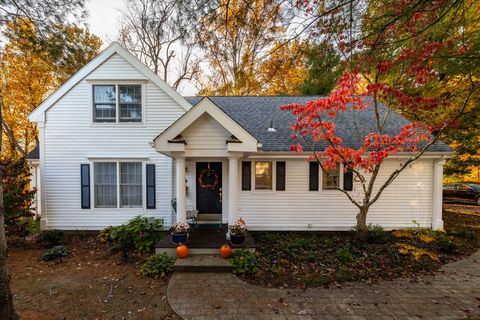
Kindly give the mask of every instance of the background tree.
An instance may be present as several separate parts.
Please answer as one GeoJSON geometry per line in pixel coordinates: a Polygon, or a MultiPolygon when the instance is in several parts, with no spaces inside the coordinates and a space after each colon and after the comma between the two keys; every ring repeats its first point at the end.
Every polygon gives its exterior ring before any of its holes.
{"type": "Polygon", "coordinates": [[[312,154],[325,173],[342,163],[345,170],[351,171],[359,185],[353,194],[338,188],[358,209],[357,228],[359,239],[364,240],[367,233],[367,215],[370,208],[381,196],[384,190],[411,164],[420,158],[442,135],[446,130],[456,124],[465,113],[474,108],[479,91],[480,75],[475,68],[469,68],[471,57],[478,54],[476,46],[467,46],[462,37],[438,38],[431,31],[432,23],[446,23],[452,33],[458,30],[468,30],[464,17],[473,7],[458,3],[452,8],[450,2],[429,2],[405,1],[400,4],[394,1],[370,1],[368,6],[353,14],[353,2],[345,25],[335,30],[341,52],[350,59],[350,71],[341,78],[337,88],[327,97],[301,105],[284,106],[297,117],[292,129],[304,143],[292,146],[292,150],[302,151],[305,147],[312,151],[325,149],[312,154]],[[344,112],[364,145],[357,147],[344,144],[343,137],[336,133],[335,123],[331,120],[344,112]],[[378,179],[383,162],[390,156],[400,152],[408,155],[400,166],[390,172],[382,172],[386,179],[378,179]],[[392,108],[414,121],[393,133],[389,121],[392,108]],[[356,123],[355,112],[366,112],[367,108],[371,110],[373,125],[356,123]],[[461,71],[448,76],[438,71],[446,67],[461,71]],[[360,15],[362,19],[361,24],[352,20],[360,15]],[[362,32],[354,31],[355,25],[361,25],[362,32]],[[459,13],[450,17],[449,13],[454,8],[459,13]],[[325,148],[318,148],[317,143],[322,143],[325,148]]]}
{"type": "Polygon", "coordinates": [[[36,125],[29,122],[27,116],[34,108],[40,104],[47,95],[59,86],[97,54],[100,48],[101,42],[99,38],[91,34],[86,30],[75,26],[63,25],[51,26],[59,31],[41,38],[34,26],[29,20],[20,18],[14,23],[10,21],[4,31],[6,43],[0,57],[0,88],[3,93],[3,125],[5,149],[2,157],[6,158],[23,156],[33,149],[37,143],[37,134],[36,125]],[[55,44],[50,46],[43,45],[44,43],[55,44]]]}
{"type": "MultiPolygon", "coordinates": [[[[44,36],[54,30],[50,28],[55,22],[61,22],[66,20],[68,16],[73,16],[78,19],[84,16],[85,12],[84,8],[85,4],[85,0],[40,0],[36,1],[24,0],[4,0],[0,2],[0,36],[3,36],[3,32],[5,27],[8,22],[16,22],[18,18],[28,18],[35,26],[40,34],[44,36]]],[[[7,260],[7,248],[4,223],[5,214],[3,190],[3,169],[0,164],[0,298],[0,320],[6,320],[19,319],[14,307],[13,298],[10,286],[10,277],[7,260]]],[[[5,92],[0,88],[0,128],[3,128],[3,97],[5,92]]],[[[3,139],[0,139],[0,157],[3,153],[3,139]]],[[[3,129],[0,134],[3,136],[3,129]]]]}
{"type": "Polygon", "coordinates": [[[125,2],[126,8],[122,13],[120,30],[118,39],[120,43],[136,56],[176,90],[185,80],[191,80],[198,75],[200,70],[199,61],[194,54],[195,38],[189,25],[190,21],[181,11],[183,0],[167,0],[163,1],[151,0],[136,0],[125,2]]]}
{"type": "Polygon", "coordinates": [[[277,0],[256,0],[252,1],[240,0],[220,0],[218,7],[200,20],[201,25],[198,36],[200,45],[203,50],[207,73],[197,80],[200,86],[200,94],[239,95],[257,94],[261,91],[262,85],[257,77],[263,57],[274,43],[285,31],[281,5],[277,0]]]}
{"type": "Polygon", "coordinates": [[[342,64],[341,56],[331,44],[324,42],[317,44],[310,44],[305,50],[307,74],[303,83],[299,85],[299,91],[304,95],[325,95],[329,94],[336,84],[344,70],[344,64],[342,64]]]}
{"type": "Polygon", "coordinates": [[[299,86],[305,81],[306,71],[305,51],[307,46],[306,42],[296,40],[285,45],[277,41],[270,50],[270,54],[266,60],[262,62],[259,68],[259,73],[257,76],[263,85],[260,93],[267,95],[296,95],[300,94],[299,86]]]}

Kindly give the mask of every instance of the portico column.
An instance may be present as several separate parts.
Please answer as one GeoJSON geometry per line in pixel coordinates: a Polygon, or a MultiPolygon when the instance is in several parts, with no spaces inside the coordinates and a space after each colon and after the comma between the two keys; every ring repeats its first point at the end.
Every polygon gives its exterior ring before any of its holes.
{"type": "Polygon", "coordinates": [[[238,174],[238,162],[239,157],[229,157],[228,185],[228,223],[229,225],[238,220],[238,214],[237,210],[238,210],[237,196],[238,174]]]}
{"type": "Polygon", "coordinates": [[[186,221],[186,185],[185,168],[186,170],[185,163],[185,159],[186,158],[182,157],[175,158],[176,162],[176,207],[177,221],[186,221]]]}
{"type": "Polygon", "coordinates": [[[443,203],[442,199],[443,195],[443,167],[446,161],[442,159],[434,161],[433,198],[433,208],[432,225],[432,229],[437,230],[443,228],[443,218],[442,220],[443,203]]]}

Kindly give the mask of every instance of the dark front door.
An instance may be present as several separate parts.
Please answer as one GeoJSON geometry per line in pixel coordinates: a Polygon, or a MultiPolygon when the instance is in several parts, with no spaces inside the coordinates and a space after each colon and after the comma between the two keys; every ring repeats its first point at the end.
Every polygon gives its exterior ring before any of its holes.
{"type": "Polygon", "coordinates": [[[205,213],[222,214],[222,204],[221,200],[222,190],[222,162],[196,162],[196,193],[197,209],[199,213],[205,213]]]}

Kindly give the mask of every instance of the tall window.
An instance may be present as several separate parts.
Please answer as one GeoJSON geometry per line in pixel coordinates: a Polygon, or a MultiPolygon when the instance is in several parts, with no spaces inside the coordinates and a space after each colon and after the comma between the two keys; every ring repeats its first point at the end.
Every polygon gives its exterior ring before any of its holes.
{"type": "Polygon", "coordinates": [[[122,84],[111,84],[105,85],[93,85],[93,96],[94,122],[142,122],[142,85],[122,84]]]}
{"type": "Polygon", "coordinates": [[[142,207],[142,164],[138,162],[132,163],[120,163],[120,189],[121,207],[142,207]]]}
{"type": "Polygon", "coordinates": [[[119,85],[120,105],[120,122],[141,122],[142,117],[141,110],[142,112],[141,97],[141,85],[119,85]]]}
{"type": "Polygon", "coordinates": [[[340,168],[337,164],[337,167],[333,169],[329,169],[325,171],[323,171],[322,182],[322,189],[325,190],[330,189],[334,189],[340,186],[340,168]]]}
{"type": "Polygon", "coordinates": [[[143,203],[143,187],[142,162],[94,162],[94,190],[95,208],[133,208],[142,207],[143,203]]]}
{"type": "Polygon", "coordinates": [[[93,90],[94,118],[96,122],[116,122],[116,89],[115,85],[94,85],[93,90]]]}
{"type": "Polygon", "coordinates": [[[255,189],[258,190],[272,190],[272,162],[267,161],[263,161],[261,162],[255,162],[255,189]]]}
{"type": "Polygon", "coordinates": [[[118,165],[114,162],[98,162],[94,164],[95,197],[95,207],[102,208],[112,208],[117,207],[117,171],[116,166],[118,165]]]}

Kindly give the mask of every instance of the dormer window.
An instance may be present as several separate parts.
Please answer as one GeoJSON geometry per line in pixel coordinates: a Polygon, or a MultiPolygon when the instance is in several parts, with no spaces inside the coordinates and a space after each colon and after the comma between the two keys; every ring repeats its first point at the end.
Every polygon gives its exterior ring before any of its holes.
{"type": "Polygon", "coordinates": [[[99,84],[97,85],[93,85],[93,106],[94,112],[93,116],[94,122],[142,122],[142,86],[139,84],[99,84]]]}

